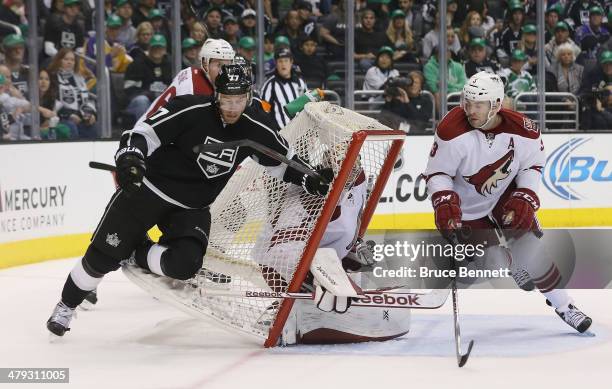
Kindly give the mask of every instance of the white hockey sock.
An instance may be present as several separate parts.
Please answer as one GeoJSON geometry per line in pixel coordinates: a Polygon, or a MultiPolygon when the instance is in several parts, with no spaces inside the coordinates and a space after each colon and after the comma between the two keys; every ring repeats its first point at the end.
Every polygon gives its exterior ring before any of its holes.
{"type": "Polygon", "coordinates": [[[103,277],[94,277],[89,274],[85,269],[83,265],[83,258],[77,262],[72,270],[71,269],[70,275],[75,285],[80,289],[84,291],[91,291],[97,288],[98,284],[101,282],[103,277]]]}
{"type": "Polygon", "coordinates": [[[565,289],[555,289],[551,291],[543,293],[543,294],[559,312],[563,312],[568,309],[568,305],[573,303],[573,301],[565,289]]]}
{"type": "Polygon", "coordinates": [[[163,276],[165,275],[161,268],[161,258],[164,251],[168,249],[168,247],[157,244],[153,244],[150,248],[147,253],[147,263],[150,271],[156,274],[163,276]]]}

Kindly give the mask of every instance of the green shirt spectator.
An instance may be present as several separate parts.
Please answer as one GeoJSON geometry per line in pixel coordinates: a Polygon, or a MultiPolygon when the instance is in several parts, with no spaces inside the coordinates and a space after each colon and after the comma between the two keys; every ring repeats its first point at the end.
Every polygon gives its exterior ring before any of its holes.
{"type": "MultiPolygon", "coordinates": [[[[451,59],[449,54],[448,66],[447,93],[460,92],[467,81],[467,79],[463,65],[451,59]]],[[[436,54],[431,57],[424,67],[424,72],[427,88],[433,93],[437,93],[439,90],[439,78],[440,74],[438,60],[436,54]]],[[[437,48],[434,52],[437,53],[437,48]]]]}
{"type": "Polygon", "coordinates": [[[523,69],[528,58],[524,51],[517,49],[512,52],[510,68],[503,69],[500,75],[506,78],[506,85],[505,89],[506,95],[512,98],[516,97],[519,93],[536,91],[536,83],[534,77],[528,72],[523,69]]]}

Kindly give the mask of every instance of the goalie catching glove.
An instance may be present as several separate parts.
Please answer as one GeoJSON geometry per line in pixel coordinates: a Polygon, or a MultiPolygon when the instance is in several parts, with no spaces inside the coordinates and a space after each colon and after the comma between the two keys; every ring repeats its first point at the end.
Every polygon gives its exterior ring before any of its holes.
{"type": "Polygon", "coordinates": [[[118,150],[115,156],[116,168],[116,176],[119,187],[129,193],[133,193],[139,189],[144,177],[146,171],[146,167],[143,153],[136,147],[132,146],[128,146],[118,150]]]}
{"type": "Polygon", "coordinates": [[[364,242],[362,238],[357,238],[356,242],[343,260],[343,267],[349,271],[354,272],[363,271],[376,262],[374,255],[374,248],[376,244],[375,242],[371,240],[364,242]]]}

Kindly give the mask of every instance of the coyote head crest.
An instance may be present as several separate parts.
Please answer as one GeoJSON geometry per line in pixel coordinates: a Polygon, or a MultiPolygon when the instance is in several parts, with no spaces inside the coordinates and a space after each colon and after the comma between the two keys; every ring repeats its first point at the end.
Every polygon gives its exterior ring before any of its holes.
{"type": "Polygon", "coordinates": [[[482,195],[491,194],[492,189],[497,187],[498,182],[508,177],[512,171],[509,167],[513,161],[514,157],[514,150],[510,150],[502,157],[498,160],[481,168],[477,173],[471,176],[464,176],[464,179],[475,187],[476,191],[482,195]]]}

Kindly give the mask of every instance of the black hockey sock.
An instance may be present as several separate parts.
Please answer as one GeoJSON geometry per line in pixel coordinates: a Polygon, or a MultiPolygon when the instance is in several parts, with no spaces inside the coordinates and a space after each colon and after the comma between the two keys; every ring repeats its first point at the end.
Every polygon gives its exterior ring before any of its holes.
{"type": "Polygon", "coordinates": [[[78,288],[72,279],[71,275],[68,275],[68,277],[63,288],[62,295],[62,302],[67,306],[74,309],[75,308],[82,303],[86,295],[92,291],[86,291],[78,288]]]}
{"type": "Polygon", "coordinates": [[[146,239],[136,248],[134,257],[137,265],[142,268],[150,271],[147,259],[149,250],[154,243],[150,239],[146,239]]]}
{"type": "Polygon", "coordinates": [[[168,249],[161,254],[160,262],[160,266],[165,276],[181,280],[186,280],[193,277],[202,268],[203,258],[205,248],[199,240],[187,237],[175,240],[170,243],[168,249]]]}

